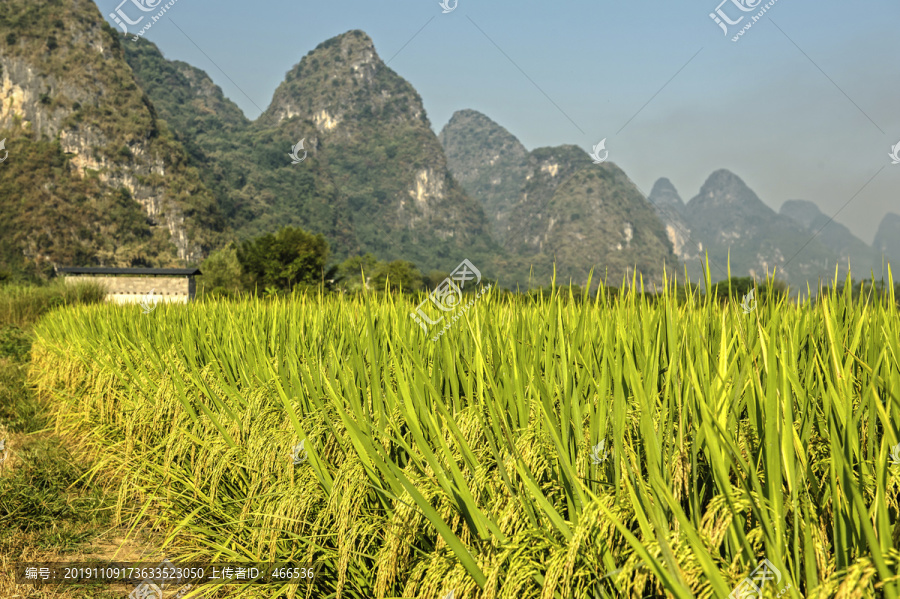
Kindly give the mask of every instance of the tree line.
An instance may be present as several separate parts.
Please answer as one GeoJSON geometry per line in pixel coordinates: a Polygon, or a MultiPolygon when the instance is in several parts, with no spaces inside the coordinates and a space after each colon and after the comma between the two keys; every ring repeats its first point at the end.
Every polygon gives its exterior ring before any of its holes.
{"type": "Polygon", "coordinates": [[[323,288],[327,292],[355,293],[366,290],[383,291],[388,287],[410,292],[416,292],[433,288],[448,276],[450,272],[432,271],[427,274],[421,272],[414,263],[404,260],[383,261],[370,253],[351,257],[336,265],[329,265],[330,249],[323,235],[309,233],[299,228],[287,226],[274,234],[270,233],[239,243],[233,243],[210,254],[200,267],[199,290],[203,295],[220,296],[234,296],[245,293],[269,296],[323,288]]]}
{"type": "MultiPolygon", "coordinates": [[[[330,250],[324,236],[289,226],[278,231],[227,246],[210,254],[201,266],[198,290],[204,296],[234,297],[243,294],[270,296],[317,290],[338,293],[390,290],[416,293],[436,288],[450,273],[441,271],[421,272],[414,263],[406,260],[383,261],[370,253],[350,257],[337,264],[329,264],[330,250]]],[[[733,277],[714,284],[711,291],[715,300],[723,305],[756,289],[756,298],[763,302],[786,300],[790,293],[788,285],[781,280],[757,281],[750,277],[733,277]]],[[[566,301],[594,301],[595,297],[580,286],[557,281],[556,285],[512,290],[538,301],[558,293],[566,301]]],[[[886,300],[890,290],[883,281],[849,281],[848,291],[856,301],[886,300]]],[[[675,298],[685,301],[688,295],[706,295],[705,283],[679,283],[675,298]]],[[[605,285],[605,296],[610,300],[623,291],[614,285],[605,285]]],[[[643,294],[650,299],[658,299],[661,290],[648,290],[643,294]]],[[[900,285],[896,285],[895,296],[900,301],[900,285]]],[[[844,292],[844,283],[837,283],[838,292],[844,292]]],[[[831,288],[826,285],[820,290],[827,293],[831,288]]]]}

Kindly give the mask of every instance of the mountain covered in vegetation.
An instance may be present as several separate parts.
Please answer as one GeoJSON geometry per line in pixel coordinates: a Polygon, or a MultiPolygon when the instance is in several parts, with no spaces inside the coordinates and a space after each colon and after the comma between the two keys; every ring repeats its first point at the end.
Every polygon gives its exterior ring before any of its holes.
{"type": "Polygon", "coordinates": [[[555,264],[561,277],[584,283],[591,266],[617,280],[638,268],[647,278],[660,278],[663,263],[677,264],[658,220],[628,178],[613,164],[593,165],[585,152],[573,146],[528,152],[517,139],[484,116],[472,110],[458,112],[438,137],[434,135],[417,92],[379,59],[371,39],[361,31],[351,31],[320,44],[288,73],[264,113],[255,121],[245,119],[203,72],[181,62],[166,60],[153,44],[141,40],[129,46],[127,59],[164,120],[172,122],[208,185],[220,198],[223,211],[240,238],[270,232],[276,225],[293,225],[327,237],[336,259],[370,252],[384,259],[410,259],[424,270],[446,270],[462,255],[493,270],[504,282],[525,284],[531,274],[547,282],[555,264]],[[309,158],[300,165],[291,164],[286,151],[302,139],[309,158]],[[606,193],[609,206],[600,207],[606,193]]]}
{"type": "Polygon", "coordinates": [[[755,278],[763,278],[777,268],[777,277],[802,286],[807,280],[814,282],[830,266],[833,270],[831,255],[818,238],[813,238],[802,225],[775,212],[750,189],[741,178],[727,170],[722,169],[712,173],[701,188],[699,193],[685,205],[684,216],[691,229],[693,238],[702,243],[704,252],[708,252],[711,261],[720,265],[720,270],[724,270],[730,259],[731,271],[741,276],[749,275],[755,278]]]}
{"type": "Polygon", "coordinates": [[[102,19],[95,4],[87,0],[48,2],[7,0],[0,4],[0,139],[4,139],[8,157],[0,166],[0,260],[6,269],[44,272],[54,265],[173,265],[198,262],[210,249],[222,243],[227,227],[213,194],[203,184],[184,149],[162,121],[125,60],[122,38],[102,19]]]}
{"type": "Polygon", "coordinates": [[[777,213],[767,205],[735,174],[723,169],[713,173],[706,181],[697,195],[685,205],[669,180],[664,178],[658,180],[648,198],[665,224],[669,238],[680,258],[691,265],[691,276],[700,276],[695,262],[708,252],[714,279],[726,278],[729,258],[733,275],[761,278],[775,270],[776,277],[789,283],[796,288],[805,289],[807,283],[816,288],[819,280],[832,280],[837,266],[845,274],[849,265],[855,279],[871,278],[873,270],[876,278],[883,276],[882,257],[890,259],[889,253],[869,245],[854,235],[848,228],[823,214],[814,202],[802,200],[788,200],[777,213]]]}
{"type": "Polygon", "coordinates": [[[480,201],[490,223],[492,233],[498,242],[503,243],[509,232],[509,220],[512,209],[524,190],[530,170],[528,150],[513,135],[481,113],[473,110],[462,110],[455,113],[439,134],[439,138],[454,176],[470,195],[480,201]]]}
{"type": "Polygon", "coordinates": [[[661,223],[651,206],[623,171],[612,163],[595,164],[584,150],[572,145],[542,148],[528,152],[512,134],[484,115],[472,110],[456,112],[440,134],[451,171],[469,193],[481,201],[495,234],[509,254],[534,269],[536,275],[545,279],[553,274],[554,262],[559,280],[582,283],[593,267],[596,279],[604,277],[617,284],[637,270],[650,280],[660,280],[665,264],[675,269],[678,263],[661,223]]]}
{"type": "Polygon", "coordinates": [[[411,259],[421,266],[450,270],[463,256],[484,262],[503,253],[493,241],[481,205],[467,195],[449,173],[440,143],[432,130],[419,97],[411,85],[385,66],[368,35],[354,30],[317,46],[289,72],[264,114],[255,121],[249,121],[204,72],[183,62],[166,60],[152,43],[120,35],[105,22],[95,4],[87,0],[30,3],[14,0],[0,5],[0,135],[11,155],[0,167],[0,258],[7,269],[69,265],[170,266],[199,263],[213,248],[294,225],[326,236],[335,259],[371,251],[384,259],[411,259]],[[303,160],[296,164],[288,154],[295,146],[303,160]]]}
{"type": "Polygon", "coordinates": [[[573,145],[529,151],[507,130],[476,110],[456,111],[440,135],[452,173],[472,196],[480,200],[492,225],[493,233],[507,251],[528,261],[544,276],[555,258],[558,272],[577,277],[592,265],[619,277],[635,266],[646,275],[664,263],[677,268],[679,261],[689,265],[691,277],[700,277],[698,266],[708,252],[714,281],[726,278],[729,259],[733,276],[763,278],[775,269],[777,277],[799,287],[834,277],[835,266],[850,267],[859,278],[882,275],[882,257],[900,252],[894,240],[900,238],[900,218],[886,217],[874,248],[852,234],[846,227],[824,216],[812,202],[787,201],[779,214],[767,206],[738,176],[724,169],[714,172],[693,199],[686,204],[670,180],[660,177],[645,200],[624,172],[609,161],[595,166],[586,153],[573,145]]]}
{"type": "Polygon", "coordinates": [[[660,178],[647,199],[611,161],[595,165],[586,151],[571,145],[527,150],[514,135],[477,110],[461,110],[435,135],[416,89],[382,62],[371,39],[363,31],[353,30],[321,43],[290,69],[261,117],[250,121],[202,69],[168,59],[149,41],[121,35],[106,23],[93,1],[76,0],[30,3],[8,0],[0,5],[0,137],[10,155],[0,165],[0,268],[45,271],[61,265],[166,266],[198,264],[215,249],[294,226],[326,239],[333,262],[370,253],[382,261],[410,260],[424,273],[447,272],[466,257],[508,285],[525,284],[532,274],[544,285],[555,270],[560,280],[584,283],[590,270],[617,283],[637,270],[649,281],[660,280],[663,268],[697,260],[707,251],[721,265],[730,257],[735,275],[761,277],[776,266],[789,281],[799,284],[831,272],[835,263],[848,261],[865,269],[900,252],[900,216],[888,215],[872,249],[834,222],[806,243],[828,220],[810,203],[787,202],[779,215],[770,209],[733,173],[718,170],[686,205],[670,181],[660,178]]]}
{"type": "Polygon", "coordinates": [[[466,194],[449,173],[440,143],[432,130],[420,98],[411,85],[382,63],[369,36],[356,29],[320,44],[289,71],[264,113],[255,121],[248,121],[203,72],[179,61],[167,61],[152,43],[142,40],[129,45],[127,57],[140,82],[165,120],[178,124],[179,135],[197,163],[204,181],[219,196],[223,211],[239,237],[244,238],[292,225],[326,236],[337,259],[370,251],[383,259],[409,259],[425,268],[452,268],[463,255],[483,262],[498,254],[481,206],[466,194]],[[302,140],[304,160],[296,165],[287,154],[302,140]]]}

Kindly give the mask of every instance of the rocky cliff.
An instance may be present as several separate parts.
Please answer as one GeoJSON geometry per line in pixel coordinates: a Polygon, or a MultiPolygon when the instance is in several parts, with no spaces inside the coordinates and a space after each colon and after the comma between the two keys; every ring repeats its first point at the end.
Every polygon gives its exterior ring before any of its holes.
{"type": "Polygon", "coordinates": [[[674,253],[683,261],[695,260],[700,257],[702,250],[702,243],[692,237],[690,227],[684,216],[685,204],[670,180],[666,178],[660,178],[654,185],[647,199],[653,207],[663,224],[667,237],[672,245],[674,253]]]}
{"type": "Polygon", "coordinates": [[[225,226],[213,198],[194,169],[189,167],[186,153],[157,116],[151,101],[138,85],[125,59],[120,38],[103,20],[95,4],[87,0],[36,2],[9,0],[0,5],[0,138],[5,138],[9,157],[0,167],[0,218],[7,226],[0,250],[9,262],[36,265],[96,264],[125,266],[138,264],[171,265],[197,263],[210,248],[219,243],[225,226]]]}
{"type": "Polygon", "coordinates": [[[254,122],[246,121],[204,73],[184,64],[166,60],[150,42],[136,42],[127,56],[141,83],[167,121],[177,123],[207,185],[215,190],[231,223],[241,236],[257,235],[290,224],[327,236],[336,258],[369,251],[384,259],[408,259],[425,269],[450,269],[464,257],[485,262],[502,253],[493,241],[481,206],[464,192],[449,173],[440,143],[434,135],[420,98],[411,85],[383,64],[370,37],[360,31],[351,31],[321,43],[288,72],[265,112],[254,122]],[[306,159],[293,165],[288,151],[302,139],[306,159]]]}

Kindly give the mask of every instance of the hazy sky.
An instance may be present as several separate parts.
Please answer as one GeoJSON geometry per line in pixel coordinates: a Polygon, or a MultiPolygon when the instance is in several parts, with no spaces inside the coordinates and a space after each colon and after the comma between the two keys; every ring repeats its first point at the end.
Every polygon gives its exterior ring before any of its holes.
{"type": "MultiPolygon", "coordinates": [[[[398,0],[391,2],[336,0],[325,2],[270,0],[265,2],[178,0],[146,35],[168,58],[182,60],[203,69],[250,118],[257,118],[290,68],[322,41],[352,29],[362,29],[373,38],[379,56],[419,91],[436,133],[458,109],[480,110],[514,134],[527,148],[574,143],[587,150],[605,137],[610,159],[624,169],[646,194],[658,177],[670,177],[686,202],[696,194],[704,181],[718,167],[733,170],[775,211],[788,199],[811,199],[830,217],[848,203],[836,218],[869,243],[886,212],[900,213],[900,164],[892,165],[888,153],[900,140],[900,5],[897,1],[779,0],[735,43],[730,38],[767,4],[758,0],[727,0],[720,9],[731,21],[746,16],[728,35],[709,17],[721,0],[580,1],[528,2],[459,0],[454,11],[444,14],[438,0],[398,0]],[[759,6],[743,13],[736,2],[759,6]]],[[[122,0],[95,0],[105,16],[117,8],[122,0]]],[[[121,8],[134,20],[140,13],[129,1],[121,8]]]]}

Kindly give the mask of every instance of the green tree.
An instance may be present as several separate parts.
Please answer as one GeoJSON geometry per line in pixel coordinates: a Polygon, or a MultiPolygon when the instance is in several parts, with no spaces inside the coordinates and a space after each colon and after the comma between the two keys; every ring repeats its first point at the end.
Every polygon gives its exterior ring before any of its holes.
{"type": "Polygon", "coordinates": [[[314,235],[295,227],[285,227],[275,234],[268,234],[243,242],[237,250],[237,258],[243,272],[244,289],[257,293],[269,288],[282,292],[292,292],[297,286],[301,289],[314,286],[332,276],[334,272],[326,272],[325,267],[329,253],[328,245],[322,234],[314,235]]]}
{"type": "Polygon", "coordinates": [[[367,288],[374,274],[384,263],[378,261],[376,257],[370,253],[360,256],[353,256],[348,258],[337,267],[336,276],[336,280],[338,288],[349,292],[357,292],[367,288]],[[363,275],[367,284],[363,285],[363,275]]]}
{"type": "Polygon", "coordinates": [[[403,291],[413,292],[422,290],[424,286],[422,275],[412,262],[401,260],[397,260],[387,263],[382,263],[377,269],[372,279],[372,283],[376,291],[383,291],[386,287],[389,280],[391,288],[395,289],[402,288],[403,291]]]}
{"type": "Polygon", "coordinates": [[[714,284],[713,288],[715,298],[721,303],[727,303],[730,297],[742,298],[755,288],[755,280],[751,277],[732,277],[732,279],[720,281],[714,284]],[[729,296],[729,288],[731,295],[729,296]]]}
{"type": "Polygon", "coordinates": [[[242,290],[242,283],[243,271],[237,256],[237,246],[232,243],[225,247],[214,251],[205,259],[200,268],[202,273],[198,278],[198,292],[207,295],[220,295],[233,296],[242,290]]]}

